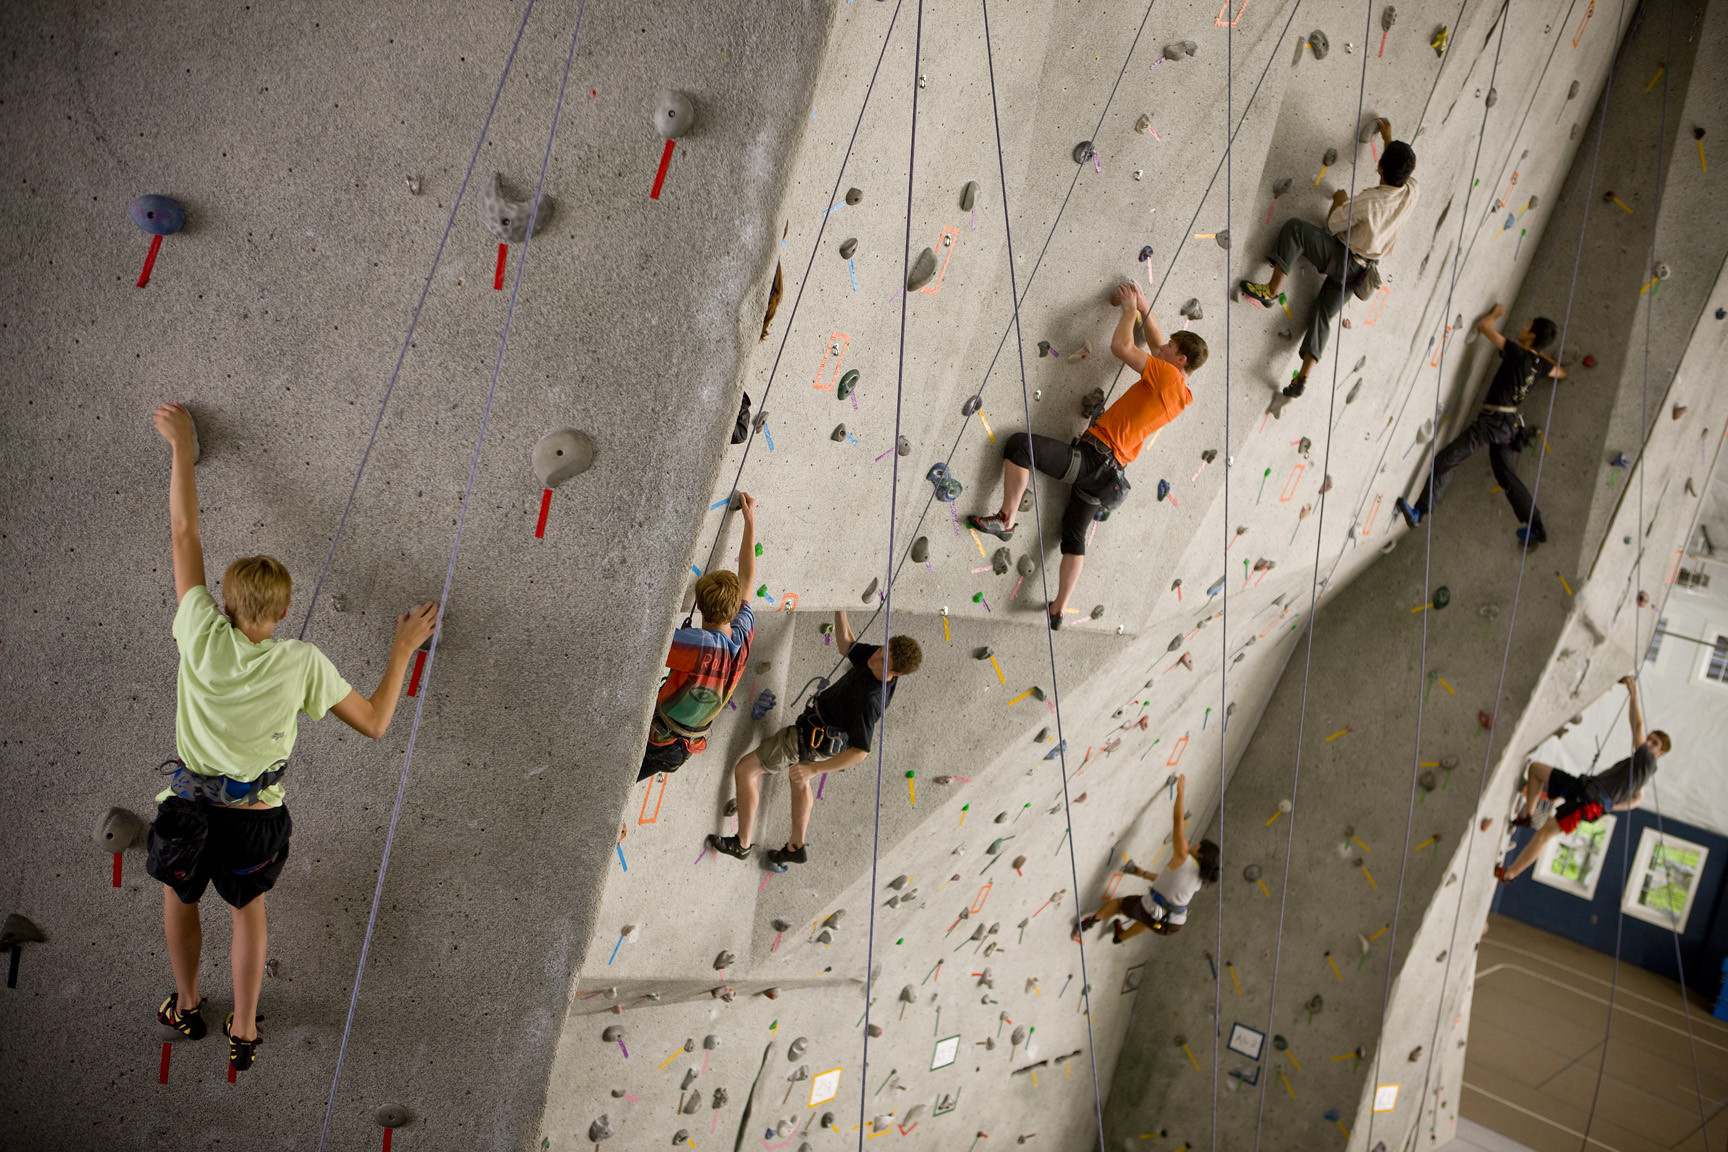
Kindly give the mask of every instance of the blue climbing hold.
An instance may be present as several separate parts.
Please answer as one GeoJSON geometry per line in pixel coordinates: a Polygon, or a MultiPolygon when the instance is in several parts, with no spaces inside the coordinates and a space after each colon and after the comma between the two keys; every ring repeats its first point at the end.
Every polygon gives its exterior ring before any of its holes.
{"type": "Polygon", "coordinates": [[[1217,595],[1222,589],[1226,581],[1226,577],[1220,577],[1220,579],[1208,588],[1206,594],[1210,597],[1217,595]]]}
{"type": "Polygon", "coordinates": [[[1616,453],[1609,463],[1611,467],[1618,468],[1625,468],[1629,466],[1630,462],[1628,458],[1622,453],[1616,453]]]}
{"type": "Polygon", "coordinates": [[[962,484],[950,475],[945,463],[937,462],[931,466],[925,478],[934,485],[936,500],[943,502],[952,502],[963,492],[962,484]]]}
{"type": "Polygon", "coordinates": [[[750,714],[752,720],[761,720],[777,703],[776,693],[764,688],[752,706],[750,714]]]}
{"type": "Polygon", "coordinates": [[[1049,751],[1043,758],[1046,761],[1055,759],[1063,753],[1066,749],[1066,740],[1064,739],[1054,748],[1049,751]]]}
{"type": "Polygon", "coordinates": [[[1154,250],[1152,246],[1148,245],[1143,247],[1140,251],[1138,258],[1139,262],[1146,262],[1153,256],[1154,250]]]}
{"type": "Polygon", "coordinates": [[[153,235],[169,235],[181,230],[185,222],[184,208],[173,198],[157,194],[148,194],[137,197],[132,203],[130,210],[131,219],[142,230],[153,235]]]}
{"type": "Polygon", "coordinates": [[[1159,479],[1157,487],[1157,498],[1160,502],[1167,497],[1171,489],[1169,482],[1165,479],[1159,479]]]}

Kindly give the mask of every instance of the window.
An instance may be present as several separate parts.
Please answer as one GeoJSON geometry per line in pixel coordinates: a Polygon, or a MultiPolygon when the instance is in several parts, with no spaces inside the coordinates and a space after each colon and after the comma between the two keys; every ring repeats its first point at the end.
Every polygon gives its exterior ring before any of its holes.
{"type": "Polygon", "coordinates": [[[1708,588],[1710,583],[1710,577],[1701,567],[1695,571],[1682,567],[1677,572],[1675,583],[1682,588],[1700,590],[1708,588]]]}
{"type": "Polygon", "coordinates": [[[1587,900],[1593,900],[1617,818],[1612,814],[1605,814],[1593,823],[1581,823],[1572,833],[1559,835],[1544,848],[1532,877],[1538,882],[1587,900]]]}
{"type": "Polygon", "coordinates": [[[1654,828],[1647,827],[1642,831],[1621,906],[1624,913],[1677,932],[1684,932],[1700,877],[1708,856],[1709,848],[1671,835],[1664,836],[1654,828]]]}
{"type": "Polygon", "coordinates": [[[1667,618],[1663,617],[1658,620],[1656,627],[1651,636],[1644,662],[1646,664],[1654,664],[1658,657],[1661,646],[1663,635],[1667,628],[1667,618]]]}
{"type": "Polygon", "coordinates": [[[1716,635],[1714,646],[1707,657],[1704,673],[1705,678],[1719,683],[1728,684],[1728,635],[1716,635]]]}

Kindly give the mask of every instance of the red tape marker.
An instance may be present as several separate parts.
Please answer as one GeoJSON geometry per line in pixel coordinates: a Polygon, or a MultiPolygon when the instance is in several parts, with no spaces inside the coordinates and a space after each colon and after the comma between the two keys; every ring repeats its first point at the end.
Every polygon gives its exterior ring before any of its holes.
{"type": "Polygon", "coordinates": [[[422,649],[417,652],[407,692],[408,696],[412,697],[417,695],[427,653],[422,649]]]}
{"type": "Polygon", "coordinates": [[[543,492],[535,533],[536,538],[543,538],[553,492],[551,488],[545,488],[543,492]]]}
{"type": "Polygon", "coordinates": [[[163,1041],[159,1070],[159,1084],[167,1084],[168,1080],[172,1045],[170,1041],[163,1041]]]}
{"type": "Polygon", "coordinates": [[[654,200],[659,200],[663,184],[673,155],[675,144],[674,140],[668,139],[665,143],[658,171],[649,197],[654,200]]]}
{"type": "Polygon", "coordinates": [[[227,1078],[227,1082],[231,1084],[236,1083],[236,1072],[233,1064],[231,1061],[228,1066],[227,1078]]]}
{"type": "Polygon", "coordinates": [[[136,286],[141,289],[147,286],[160,248],[162,239],[162,235],[154,235],[151,242],[146,259],[136,286]]]}
{"type": "Polygon", "coordinates": [[[498,254],[495,272],[494,285],[494,290],[502,290],[504,283],[507,254],[507,244],[501,242],[498,247],[498,254]]]}
{"type": "Polygon", "coordinates": [[[392,1137],[393,1129],[389,1128],[385,1128],[383,1132],[383,1140],[382,1144],[383,1152],[391,1152],[392,1137]]]}
{"type": "Polygon", "coordinates": [[[117,888],[121,887],[122,875],[122,853],[113,853],[112,876],[112,886],[117,888]]]}

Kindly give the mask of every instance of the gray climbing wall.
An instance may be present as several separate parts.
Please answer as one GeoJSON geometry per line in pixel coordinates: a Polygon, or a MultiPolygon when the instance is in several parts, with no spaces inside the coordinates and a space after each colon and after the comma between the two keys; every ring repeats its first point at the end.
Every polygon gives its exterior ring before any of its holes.
{"type": "MultiPolygon", "coordinates": [[[[533,243],[475,487],[331,1129],[331,1145],[373,1145],[379,1104],[403,1105],[402,1148],[736,1146],[817,1150],[866,1137],[1090,1147],[1099,1125],[1146,1152],[1210,1143],[1210,950],[1265,1019],[1276,900],[1292,900],[1275,1024],[1312,1079],[1263,1070],[1269,1135],[1334,1134],[1326,1109],[1356,1131],[1368,1067],[1329,1058],[1357,1044],[1407,1053],[1436,1003],[1392,998],[1393,1041],[1377,1042],[1389,933],[1356,969],[1358,928],[1389,918],[1415,739],[1424,554],[1390,509],[1430,448],[1474,401],[1488,358],[1446,325],[1519,293],[1512,318],[1560,306],[1584,198],[1577,158],[1626,16],[1540,13],[1467,7],[1444,56],[1429,44],[1457,7],[1405,7],[1381,44],[1379,9],[1255,1],[1215,6],[992,5],[999,160],[981,7],[927,5],[920,34],[916,1],[629,9],[590,4],[547,184],[555,213],[533,243]],[[1052,667],[1041,571],[999,573],[958,517],[993,506],[1001,439],[1019,429],[1072,437],[1089,390],[1118,390],[1105,293],[1121,277],[1144,283],[1160,318],[1211,342],[1192,406],[1130,469],[1137,492],[1098,532],[1052,667]],[[698,851],[729,824],[730,768],[838,658],[819,626],[843,606],[869,641],[891,572],[894,620],[927,654],[888,712],[883,757],[826,781],[806,865],[778,875],[698,851]],[[1277,409],[1314,275],[1293,278],[1293,318],[1226,302],[1282,222],[1374,177],[1359,111],[1416,137],[1423,194],[1377,299],[1359,304],[1303,399],[1277,409]],[[633,783],[665,641],[711,551],[734,480],[761,502],[755,665],[702,757],[664,782],[633,783]],[[1171,776],[1186,772],[1191,829],[1209,827],[1238,759],[1226,804],[1226,932],[1204,905],[1178,938],[1072,946],[1071,917],[1168,853],[1171,776]],[[1295,744],[1311,589],[1324,587],[1298,806],[1268,827],[1295,744]],[[542,503],[530,449],[565,427],[588,433],[597,462],[542,503]],[[665,165],[651,112],[668,85],[694,94],[699,118],[665,165]],[[766,415],[748,450],[725,446],[742,387],[766,415]],[[1336,856],[1347,823],[1371,846],[1376,888],[1336,856]],[[900,290],[906,252],[931,248],[935,273],[903,303],[900,290]],[[950,507],[923,477],[941,461],[966,489],[950,507]],[[1327,1006],[1311,1027],[1291,1015],[1316,990],[1327,1006]],[[1015,338],[1006,227],[1023,304],[1015,338]],[[1275,836],[1297,828],[1288,885],[1275,836]],[[1469,247],[1448,303],[1457,237],[1469,247]],[[784,291],[762,325],[777,262],[784,291]]],[[[12,429],[5,516],[6,906],[41,925],[0,1018],[5,1115],[41,1147],[174,1147],[272,1130],[286,1146],[317,1143],[413,711],[373,745],[328,721],[303,731],[291,784],[295,860],[274,896],[260,1068],[228,1086],[217,1041],[164,1047],[149,1013],[169,987],[154,886],[129,852],[118,889],[92,831],[113,804],[148,814],[152,765],[170,752],[172,689],[162,447],[146,424],[160,398],[189,397],[204,437],[200,482],[210,562],[270,550],[296,573],[298,626],[520,12],[330,6],[287,14],[44,10],[8,25],[6,168],[21,174],[17,227],[3,234],[12,429]],[[164,241],[148,289],[133,287],[147,242],[123,211],[144,190],[180,196],[191,223],[164,241]]],[[[309,633],[367,690],[397,612],[441,583],[520,245],[493,290],[497,241],[463,205],[309,633]]],[[[1431,622],[1429,664],[1447,678],[1420,747],[1465,766],[1413,810],[1446,839],[1412,859],[1397,953],[1432,962],[1427,933],[1453,931],[1444,878],[1488,754],[1472,714],[1489,707],[1510,613],[1511,521],[1474,460],[1436,520],[1436,571],[1456,599],[1431,622]]],[[[1597,377],[1550,441],[1565,489],[1542,499],[1555,539],[1529,571],[1560,567],[1607,637],[1629,557],[1608,551],[1637,451],[1632,299],[1654,183],[1625,129],[1614,179],[1632,221],[1584,265],[1597,377]]],[[[1523,599],[1494,753],[1530,745],[1619,673],[1558,638],[1582,630],[1554,583],[1523,599]]],[[[576,6],[549,0],[534,13],[469,195],[498,170],[514,198],[531,192],[576,6]]],[[[1675,218],[1653,378],[1707,344],[1723,240],[1680,150],[1668,185],[1693,206],[1675,218]]],[[[1720,120],[1720,91],[1692,93],[1690,43],[1669,59],[1673,142],[1720,120]]],[[[1624,91],[1647,127],[1659,99],[1648,15],[1624,91]]],[[[219,1013],[228,1003],[225,918],[209,906],[204,982],[219,1013]]],[[[1700,371],[1689,417],[1657,428],[1696,445],[1724,416],[1700,371]]],[[[1246,1100],[1220,1055],[1220,1134],[1242,1138],[1246,1100]]],[[[768,783],[758,842],[785,837],[785,788],[768,783]]],[[[1056,561],[1027,518],[1009,560],[1056,561]]],[[[1684,538],[1683,509],[1671,503],[1651,539],[1684,538]]]]}

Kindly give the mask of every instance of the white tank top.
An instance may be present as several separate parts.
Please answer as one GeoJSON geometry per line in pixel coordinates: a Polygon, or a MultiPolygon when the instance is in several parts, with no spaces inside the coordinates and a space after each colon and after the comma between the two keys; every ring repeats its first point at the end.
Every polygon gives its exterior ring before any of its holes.
{"type": "Polygon", "coordinates": [[[1151,887],[1171,908],[1185,908],[1202,887],[1202,882],[1195,857],[1191,853],[1181,866],[1159,873],[1157,879],[1152,882],[1151,887]]]}

